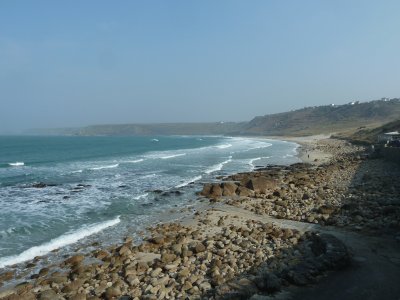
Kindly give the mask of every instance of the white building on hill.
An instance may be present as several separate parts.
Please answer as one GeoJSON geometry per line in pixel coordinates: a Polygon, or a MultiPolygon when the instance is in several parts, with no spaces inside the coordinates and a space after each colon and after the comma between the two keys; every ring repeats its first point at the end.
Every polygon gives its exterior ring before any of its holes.
{"type": "Polygon", "coordinates": [[[389,142],[397,140],[400,140],[400,135],[399,131],[393,131],[395,132],[390,132],[382,134],[378,136],[378,142],[389,142]]]}

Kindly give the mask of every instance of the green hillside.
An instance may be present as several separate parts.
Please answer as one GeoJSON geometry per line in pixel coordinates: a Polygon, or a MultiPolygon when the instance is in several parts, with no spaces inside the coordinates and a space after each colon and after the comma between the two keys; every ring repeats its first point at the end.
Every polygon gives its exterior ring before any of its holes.
{"type": "MultiPolygon", "coordinates": [[[[148,124],[123,124],[95,125],[77,128],[34,130],[27,133],[34,134],[46,134],[79,135],[89,136],[94,135],[240,135],[259,136],[263,135],[276,136],[288,135],[297,136],[320,134],[340,133],[344,136],[348,136],[361,129],[371,129],[392,121],[400,119],[400,99],[378,100],[367,102],[325,106],[309,107],[287,112],[256,117],[249,122],[236,123],[232,122],[197,123],[170,123],[148,124]]],[[[360,135],[365,134],[360,131],[360,135]]]]}
{"type": "Polygon", "coordinates": [[[399,118],[400,116],[400,99],[382,100],[360,103],[351,103],[343,105],[338,105],[310,107],[288,112],[257,117],[245,125],[239,134],[252,135],[307,135],[338,132],[345,131],[373,124],[380,125],[399,118]]]}
{"type": "Polygon", "coordinates": [[[400,115],[399,119],[374,128],[362,128],[358,130],[353,133],[339,133],[336,137],[345,139],[349,140],[353,142],[365,144],[376,143],[377,139],[379,135],[384,133],[396,131],[400,131],[400,115]]]}

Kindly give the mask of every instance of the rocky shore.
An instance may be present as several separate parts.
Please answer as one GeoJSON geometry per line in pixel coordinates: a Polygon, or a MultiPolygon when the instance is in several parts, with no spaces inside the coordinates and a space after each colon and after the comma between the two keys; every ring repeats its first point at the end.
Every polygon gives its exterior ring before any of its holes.
{"type": "Polygon", "coordinates": [[[400,227],[400,212],[399,201],[400,181],[396,179],[399,174],[399,169],[397,165],[383,160],[373,159],[368,159],[364,149],[338,140],[326,139],[318,142],[317,146],[305,151],[311,152],[316,150],[332,154],[332,158],[327,163],[315,165],[301,163],[288,166],[272,166],[265,168],[260,168],[255,172],[237,174],[224,179],[222,183],[206,184],[201,194],[217,201],[224,199],[227,204],[246,209],[260,215],[267,215],[278,218],[324,225],[332,225],[340,227],[347,227],[357,230],[370,230],[395,229],[400,227]]]}
{"type": "MultiPolygon", "coordinates": [[[[335,270],[345,269],[354,264],[354,249],[349,249],[342,238],[346,232],[365,235],[387,234],[394,240],[399,239],[400,217],[400,180],[392,180],[400,175],[399,167],[381,160],[367,158],[363,149],[338,140],[328,139],[318,139],[312,142],[302,142],[301,152],[314,164],[302,163],[286,166],[268,166],[251,172],[237,174],[224,178],[220,182],[205,184],[198,200],[209,202],[208,208],[178,222],[162,224],[149,228],[147,237],[143,243],[135,245],[129,236],[123,244],[103,249],[97,249],[86,255],[78,254],[66,258],[62,263],[44,268],[16,287],[0,292],[0,299],[75,299],[274,299],[271,297],[296,297],[292,287],[302,287],[317,283],[335,270]]],[[[15,277],[14,271],[0,272],[0,286],[15,277]]],[[[26,269],[33,267],[36,262],[27,262],[26,269]]]]}

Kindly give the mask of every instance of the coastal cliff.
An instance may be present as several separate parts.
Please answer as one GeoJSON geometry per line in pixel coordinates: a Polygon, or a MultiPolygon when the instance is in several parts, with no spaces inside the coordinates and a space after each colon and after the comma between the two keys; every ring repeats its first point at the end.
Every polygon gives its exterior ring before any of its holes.
{"type": "Polygon", "coordinates": [[[358,130],[374,128],[388,122],[399,119],[400,113],[400,99],[394,98],[389,100],[377,100],[366,102],[354,102],[342,105],[331,105],[308,107],[287,112],[259,116],[249,121],[239,122],[188,123],[133,124],[124,124],[94,125],[75,128],[53,129],[44,129],[28,130],[26,134],[63,135],[96,136],[101,135],[124,135],[128,136],[159,135],[214,135],[279,136],[305,136],[319,134],[330,134],[334,132],[354,132],[358,130]]]}

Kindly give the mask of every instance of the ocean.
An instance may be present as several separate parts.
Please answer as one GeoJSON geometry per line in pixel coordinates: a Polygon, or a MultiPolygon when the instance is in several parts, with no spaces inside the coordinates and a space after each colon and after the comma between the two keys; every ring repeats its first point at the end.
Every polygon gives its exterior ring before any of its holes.
{"type": "Polygon", "coordinates": [[[107,137],[4,136],[0,138],[0,269],[44,255],[59,247],[63,250],[48,256],[50,260],[96,241],[106,245],[120,242],[127,234],[139,238],[138,232],[159,221],[161,216],[166,220],[178,217],[172,213],[193,205],[197,200],[196,192],[201,191],[201,183],[213,181],[219,176],[252,170],[257,166],[272,164],[289,164],[298,162],[296,155],[296,144],[282,141],[253,138],[206,136],[107,137]]]}

